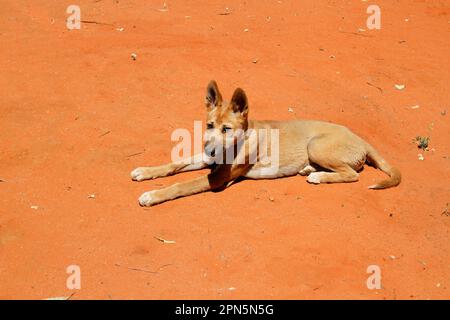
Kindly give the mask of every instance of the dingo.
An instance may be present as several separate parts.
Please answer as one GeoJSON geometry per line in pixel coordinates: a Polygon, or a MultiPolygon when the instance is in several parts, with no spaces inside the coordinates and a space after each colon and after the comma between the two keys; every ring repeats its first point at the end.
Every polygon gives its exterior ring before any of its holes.
{"type": "Polygon", "coordinates": [[[359,172],[366,162],[386,173],[389,178],[369,187],[371,189],[383,189],[396,186],[402,181],[400,171],[388,164],[372,146],[345,127],[321,121],[256,121],[248,120],[248,101],[245,93],[241,88],[236,89],[229,104],[222,100],[222,96],[215,81],[211,81],[208,86],[206,95],[207,125],[205,136],[205,153],[193,156],[187,160],[154,167],[140,167],[131,172],[132,180],[139,181],[161,177],[183,172],[211,167],[211,173],[187,182],[177,183],[169,187],[144,193],[139,199],[140,206],[151,206],[176,198],[227,187],[236,179],[240,177],[255,179],[270,179],[299,174],[307,177],[307,181],[312,184],[346,182],[354,182],[358,180],[359,172]],[[271,130],[276,128],[279,132],[277,144],[279,152],[277,170],[266,170],[271,165],[260,160],[261,154],[256,155],[256,162],[249,162],[249,158],[257,154],[262,142],[268,146],[268,153],[270,153],[272,144],[269,137],[261,139],[261,135],[250,135],[241,136],[242,144],[236,136],[229,133],[233,131],[247,132],[253,129],[257,132],[261,129],[271,130]],[[211,157],[223,157],[224,153],[218,154],[217,149],[234,150],[236,154],[231,162],[211,162],[211,157]],[[221,145],[218,141],[225,141],[221,145]]]}

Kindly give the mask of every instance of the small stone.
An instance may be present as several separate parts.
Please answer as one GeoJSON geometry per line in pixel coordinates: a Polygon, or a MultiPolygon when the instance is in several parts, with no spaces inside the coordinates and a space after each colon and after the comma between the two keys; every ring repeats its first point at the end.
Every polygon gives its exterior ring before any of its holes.
{"type": "Polygon", "coordinates": [[[272,202],[274,202],[275,198],[274,200],[274,197],[269,197],[269,200],[272,202]]]}
{"type": "Polygon", "coordinates": [[[95,194],[92,194],[87,197],[90,199],[95,199],[96,198],[95,194]]]}
{"type": "Polygon", "coordinates": [[[157,10],[161,12],[165,12],[169,11],[169,10],[168,6],[166,2],[164,2],[163,7],[157,10]]]}
{"type": "Polygon", "coordinates": [[[423,154],[418,154],[418,160],[423,161],[424,161],[424,157],[423,154]]]}
{"type": "Polygon", "coordinates": [[[395,87],[397,90],[401,90],[405,89],[406,86],[403,84],[396,84],[395,87]]]}
{"type": "Polygon", "coordinates": [[[131,58],[135,61],[137,58],[137,54],[136,53],[132,53],[131,56],[131,58]]]}
{"type": "Polygon", "coordinates": [[[34,205],[33,204],[30,208],[34,210],[38,210],[39,208],[39,206],[34,205]]]}

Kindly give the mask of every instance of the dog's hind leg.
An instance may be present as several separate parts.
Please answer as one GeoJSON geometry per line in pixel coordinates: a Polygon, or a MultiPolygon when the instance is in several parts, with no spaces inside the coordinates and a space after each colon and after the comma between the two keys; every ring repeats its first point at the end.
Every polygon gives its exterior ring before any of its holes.
{"type": "Polygon", "coordinates": [[[137,168],[131,172],[131,176],[132,180],[137,181],[141,181],[163,177],[183,172],[198,170],[203,169],[210,165],[205,161],[205,158],[203,154],[199,154],[197,155],[179,162],[175,162],[163,165],[150,167],[141,167],[137,168]]]}
{"type": "Polygon", "coordinates": [[[325,183],[335,183],[350,182],[354,182],[358,181],[359,175],[358,173],[349,167],[344,166],[336,170],[340,171],[332,172],[314,172],[310,173],[306,180],[310,183],[316,184],[325,183]]]}
{"type": "Polygon", "coordinates": [[[332,172],[311,172],[306,180],[312,184],[326,183],[355,182],[360,178],[357,172],[364,164],[366,159],[365,148],[360,144],[358,140],[352,140],[353,136],[335,137],[325,136],[314,139],[308,144],[308,155],[310,162],[318,165],[323,168],[332,172]]]}

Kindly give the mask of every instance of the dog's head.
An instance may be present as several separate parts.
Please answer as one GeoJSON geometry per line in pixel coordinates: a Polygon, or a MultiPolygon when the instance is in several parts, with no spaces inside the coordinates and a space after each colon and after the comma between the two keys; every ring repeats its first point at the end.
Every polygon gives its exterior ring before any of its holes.
{"type": "Polygon", "coordinates": [[[235,146],[237,142],[244,134],[248,127],[248,102],[246,94],[241,88],[237,88],[232,97],[230,102],[224,101],[216,83],[213,79],[208,85],[206,95],[206,101],[207,117],[205,139],[205,152],[210,156],[214,157],[218,150],[226,150],[235,146]]]}

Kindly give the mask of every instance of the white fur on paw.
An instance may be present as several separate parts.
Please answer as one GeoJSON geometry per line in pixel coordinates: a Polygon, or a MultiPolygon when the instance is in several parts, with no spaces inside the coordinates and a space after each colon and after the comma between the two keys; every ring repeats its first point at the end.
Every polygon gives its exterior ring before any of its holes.
{"type": "Polygon", "coordinates": [[[132,180],[137,181],[142,181],[149,178],[145,175],[145,168],[137,168],[131,172],[131,176],[132,180]]]}
{"type": "Polygon", "coordinates": [[[154,191],[150,191],[142,194],[139,199],[139,204],[142,206],[150,206],[154,204],[155,204],[155,202],[154,191]]]}
{"type": "Polygon", "coordinates": [[[311,172],[307,178],[307,181],[310,183],[316,184],[320,184],[321,180],[320,182],[320,173],[318,172],[312,172],[312,174],[311,172]]]}

